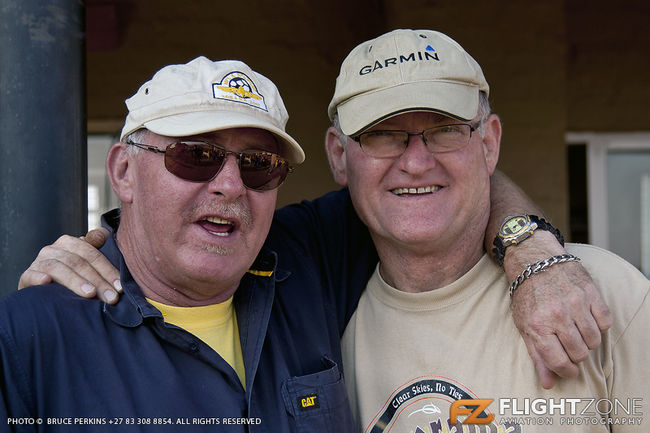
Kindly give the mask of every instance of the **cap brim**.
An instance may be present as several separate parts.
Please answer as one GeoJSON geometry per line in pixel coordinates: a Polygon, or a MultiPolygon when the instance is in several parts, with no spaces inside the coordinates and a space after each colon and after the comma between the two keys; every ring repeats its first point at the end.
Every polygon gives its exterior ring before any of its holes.
{"type": "MultiPolygon", "coordinates": [[[[202,112],[192,112],[174,115],[152,120],[144,123],[144,127],[156,134],[172,137],[183,137],[232,128],[256,128],[269,131],[279,139],[279,154],[291,163],[299,164],[304,161],[305,155],[300,145],[288,134],[275,126],[256,117],[249,116],[243,113],[228,111],[204,111],[202,112]]],[[[125,136],[134,131],[124,132],[125,136]]]]}
{"type": "Polygon", "coordinates": [[[478,112],[479,90],[478,86],[446,81],[426,81],[428,82],[406,83],[358,95],[340,104],[336,107],[342,132],[349,136],[355,136],[378,123],[386,119],[403,113],[417,111],[432,111],[464,121],[469,121],[475,118],[478,112]]]}

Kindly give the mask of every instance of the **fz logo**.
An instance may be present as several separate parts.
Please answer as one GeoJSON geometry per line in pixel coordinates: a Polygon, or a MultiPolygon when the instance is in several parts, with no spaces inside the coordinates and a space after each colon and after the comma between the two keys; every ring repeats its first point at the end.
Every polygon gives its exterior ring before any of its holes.
{"type": "Polygon", "coordinates": [[[494,414],[492,414],[480,416],[493,400],[491,399],[461,399],[452,403],[450,410],[450,421],[451,425],[456,424],[458,415],[467,415],[467,417],[461,424],[488,424],[492,422],[494,418],[494,414]]]}

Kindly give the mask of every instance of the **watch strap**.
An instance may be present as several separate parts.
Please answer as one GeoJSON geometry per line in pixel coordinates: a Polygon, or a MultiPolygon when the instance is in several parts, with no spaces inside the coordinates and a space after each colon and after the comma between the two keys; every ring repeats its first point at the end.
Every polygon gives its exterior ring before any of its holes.
{"type": "Polygon", "coordinates": [[[535,215],[529,215],[531,221],[536,222],[538,226],[537,229],[545,230],[551,232],[556,238],[560,244],[564,247],[564,242],[565,244],[564,238],[560,230],[555,227],[544,219],[539,217],[535,215]]]}

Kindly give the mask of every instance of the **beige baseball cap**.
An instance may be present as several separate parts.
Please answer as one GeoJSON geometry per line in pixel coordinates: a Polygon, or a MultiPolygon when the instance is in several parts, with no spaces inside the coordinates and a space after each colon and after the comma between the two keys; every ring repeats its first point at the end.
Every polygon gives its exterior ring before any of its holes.
{"type": "Polygon", "coordinates": [[[231,128],[249,127],[267,130],[278,138],[280,155],[293,163],[302,163],[305,158],[302,148],[285,130],[288,114],[278,90],[271,80],[253,70],[243,62],[234,60],[212,61],[202,56],[185,64],[169,65],[156,72],[152,78],[141,86],[135,95],[125,101],[129,111],[121,135],[122,141],[131,133],[141,128],[145,128],[157,134],[172,137],[182,137],[231,128]]]}
{"type": "Polygon", "coordinates": [[[334,94],[328,109],[330,121],[337,112],[342,131],[347,135],[353,136],[392,116],[411,111],[431,111],[466,121],[473,119],[477,114],[480,90],[489,95],[489,87],[479,65],[457,42],[439,31],[399,29],[365,42],[354,48],[342,63],[334,94]]]}

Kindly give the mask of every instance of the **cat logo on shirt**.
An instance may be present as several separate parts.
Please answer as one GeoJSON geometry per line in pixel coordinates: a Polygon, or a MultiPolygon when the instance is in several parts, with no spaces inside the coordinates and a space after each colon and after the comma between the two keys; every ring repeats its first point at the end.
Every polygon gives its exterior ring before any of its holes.
{"type": "Polygon", "coordinates": [[[315,394],[310,394],[312,395],[307,395],[299,397],[298,398],[298,403],[299,407],[303,410],[318,408],[319,406],[318,396],[315,394]]]}

